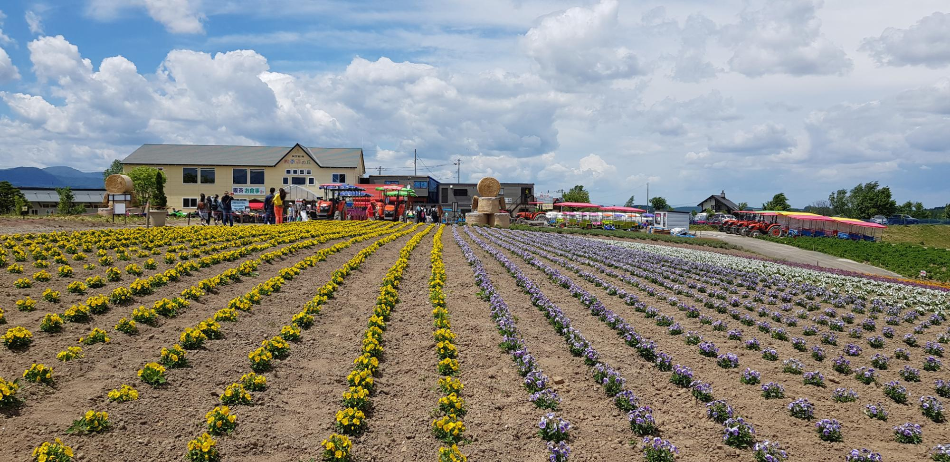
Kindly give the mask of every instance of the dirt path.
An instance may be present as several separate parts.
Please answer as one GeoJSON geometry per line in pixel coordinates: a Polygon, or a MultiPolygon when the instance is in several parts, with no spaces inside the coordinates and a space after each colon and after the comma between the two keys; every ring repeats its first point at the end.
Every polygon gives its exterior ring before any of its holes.
{"type": "MultiPolygon", "coordinates": [[[[588,309],[566,289],[551,282],[545,274],[509,251],[496,247],[520,267],[524,273],[534,281],[551,300],[555,300],[566,316],[571,318],[573,326],[582,332],[604,361],[620,372],[627,380],[627,388],[635,393],[644,404],[652,407],[663,438],[670,440],[680,448],[682,457],[691,461],[714,461],[735,459],[737,452],[730,447],[722,445],[721,437],[722,427],[706,417],[704,405],[695,401],[688,389],[679,388],[669,383],[669,374],[657,371],[651,364],[638,356],[635,349],[629,346],[607,325],[591,315],[588,309]]],[[[610,308],[621,314],[642,334],[659,343],[659,339],[642,330],[638,318],[615,306],[609,305],[606,300],[600,299],[610,308]]],[[[678,354],[672,349],[663,344],[657,349],[682,360],[683,354],[678,354]]],[[[639,440],[627,427],[626,433],[630,439],[639,440]]],[[[586,378],[592,389],[600,392],[600,388],[586,378]]],[[[591,294],[601,296],[598,292],[585,287],[591,294]]],[[[579,277],[571,277],[580,285],[579,277]]],[[[604,401],[610,403],[609,398],[603,397],[604,401]]],[[[613,412],[620,413],[614,407],[613,412]]]]}
{"type": "MultiPolygon", "coordinates": [[[[471,461],[545,461],[543,448],[536,436],[535,419],[542,414],[529,400],[511,358],[497,346],[501,340],[490,317],[490,305],[477,297],[473,274],[452,235],[450,227],[443,232],[445,266],[447,270],[446,297],[459,350],[460,378],[465,387],[462,395],[469,406],[465,421],[470,442],[462,448],[471,461]]],[[[498,284],[510,284],[503,278],[498,284]]]]}
{"type": "MultiPolygon", "coordinates": [[[[226,460],[245,461],[287,461],[308,460],[321,454],[320,441],[334,431],[335,415],[340,406],[341,395],[347,388],[346,377],[352,368],[352,360],[359,355],[366,320],[372,313],[374,300],[382,280],[389,268],[398,258],[400,250],[410,238],[409,234],[385,245],[370,256],[360,269],[350,274],[321,312],[312,328],[304,332],[301,342],[291,344],[291,356],[267,374],[269,390],[254,394],[263,400],[261,406],[238,407],[240,426],[234,436],[221,439],[221,450],[226,460]]],[[[342,260],[328,267],[328,273],[304,281],[310,289],[309,294],[297,298],[281,319],[284,324],[313,296],[315,289],[328,281],[330,273],[346,262],[342,260]]],[[[248,371],[246,357],[239,359],[240,370],[229,375],[228,384],[248,371]]],[[[274,335],[281,325],[276,323],[267,333],[274,335]]],[[[214,405],[214,400],[204,400],[206,409],[214,405]]]]}
{"type": "MultiPolygon", "coordinates": [[[[61,379],[52,390],[32,384],[24,386],[28,399],[19,416],[4,423],[3,441],[13,441],[9,451],[18,454],[26,454],[43,440],[63,435],[70,422],[87,409],[107,410],[116,429],[103,436],[68,437],[76,450],[95,460],[112,460],[112,456],[137,451],[154,455],[157,459],[171,460],[180,458],[188,440],[201,430],[204,414],[217,403],[217,397],[226,385],[235,381],[248,369],[246,355],[263,340],[277,334],[281,325],[289,323],[291,317],[335,269],[373,241],[361,242],[333,255],[284,284],[282,290],[264,298],[252,313],[240,313],[237,323],[220,323],[226,339],[206,342],[205,348],[189,354],[190,368],[168,370],[169,386],[154,390],[138,380],[135,373],[145,362],[157,360],[161,348],[175,344],[181,331],[227,306],[227,302],[287,267],[332,244],[328,243],[260,267],[258,277],[221,287],[218,293],[202,297],[200,304],[195,302],[180,316],[162,321],[161,326],[130,337],[114,331],[108,324],[99,326],[109,331],[112,342],[85,348],[87,359],[54,365],[61,379]],[[125,382],[139,389],[140,399],[132,403],[106,403],[106,393],[125,382]]],[[[399,245],[397,240],[381,249],[385,251],[399,245]]],[[[273,432],[264,432],[265,436],[273,437],[273,432]]],[[[302,349],[293,345],[293,352],[302,349]]]]}
{"type": "MultiPolygon", "coordinates": [[[[641,457],[639,451],[628,442],[639,439],[630,430],[626,415],[622,414],[589,376],[589,367],[585,365],[582,359],[571,355],[565,342],[554,330],[543,315],[532,304],[529,297],[521,291],[501,264],[475,244],[469,243],[482,261],[498,292],[508,304],[512,313],[518,319],[518,327],[529,349],[538,361],[542,370],[556,382],[562,377],[565,383],[554,385],[562,400],[559,415],[571,422],[571,443],[573,460],[635,460],[641,457]]],[[[537,410],[522,417],[525,438],[536,433],[536,421],[543,413],[537,410]]],[[[546,451],[539,439],[532,436],[528,445],[536,449],[536,453],[544,455],[546,451]]],[[[520,377],[515,374],[510,379],[521,381],[520,377]]]]}
{"type": "MultiPolygon", "coordinates": [[[[604,288],[599,288],[570,271],[547,260],[542,260],[572,278],[576,284],[595,296],[608,308],[624,317],[642,335],[655,341],[659,350],[672,355],[675,362],[689,366],[699,378],[712,384],[715,397],[726,400],[755,426],[758,438],[778,441],[785,445],[793,459],[821,461],[841,460],[841,454],[853,447],[867,446],[866,441],[874,441],[874,450],[885,455],[911,454],[925,458],[927,444],[911,447],[893,441],[892,425],[909,421],[920,423],[931,432],[942,431],[945,424],[926,422],[914,406],[898,406],[882,395],[879,386],[865,386],[851,376],[843,377],[830,369],[830,358],[821,363],[812,360],[807,353],[795,351],[790,343],[773,340],[766,334],[738,325],[748,332],[748,338],[759,337],[763,348],[774,347],[779,351],[779,361],[765,361],[759,352],[744,349],[740,342],[727,340],[725,332],[715,332],[670,307],[651,303],[652,297],[620,281],[606,276],[602,277],[672,317],[683,326],[684,331],[694,330],[717,345],[722,353],[733,352],[739,357],[740,369],[722,369],[715,364],[715,360],[701,357],[696,346],[687,346],[681,336],[670,336],[666,329],[643,317],[616,297],[608,295],[604,288]],[[843,443],[829,443],[818,440],[811,425],[790,416],[785,406],[794,399],[803,397],[814,403],[816,418],[835,418],[845,427],[843,443]],[[785,388],[786,399],[763,400],[759,386],[741,385],[738,374],[747,367],[760,372],[764,383],[772,381],[779,383],[785,388]],[[782,359],[795,358],[805,363],[805,371],[821,370],[827,381],[826,389],[804,385],[800,376],[783,372],[782,359]],[[870,421],[863,414],[863,404],[884,402],[891,418],[888,423],[870,421]],[[831,390],[840,386],[855,389],[862,397],[855,403],[835,403],[830,398],[831,390]]],[[[616,338],[609,329],[595,336],[588,334],[588,338],[603,339],[616,338]]],[[[567,290],[547,282],[552,289],[561,291],[566,298],[571,296],[567,290]]],[[[608,329],[605,324],[587,314],[586,318],[608,329]]],[[[531,278],[544,273],[532,267],[531,278]]],[[[573,262],[586,270],[596,273],[596,269],[573,262]]],[[[898,380],[894,370],[883,371],[898,380]]],[[[506,252],[514,261],[523,262],[520,258],[506,252]]],[[[918,384],[905,384],[912,391],[918,384]]],[[[687,393],[682,400],[693,401],[687,393]]],[[[582,325],[571,315],[575,326],[582,325]]],[[[881,384],[891,378],[880,378],[881,384]]],[[[832,347],[827,347],[831,358],[832,347]]],[[[560,306],[568,312],[565,303],[560,306]]],[[[597,346],[601,342],[590,340],[597,346]]]]}
{"type": "Polygon", "coordinates": [[[807,250],[783,244],[737,235],[714,231],[704,231],[701,236],[715,238],[743,248],[756,253],[778,260],[819,266],[823,267],[891,277],[903,277],[898,274],[888,270],[819,252],[807,250]]]}
{"type": "Polygon", "coordinates": [[[369,418],[369,430],[354,445],[354,458],[361,461],[408,461],[431,460],[437,458],[439,443],[431,434],[432,411],[437,407],[441,394],[438,390],[437,358],[432,335],[431,305],[428,299],[428,284],[431,268],[429,260],[434,229],[414,249],[399,288],[399,302],[394,309],[385,334],[385,356],[376,385],[378,391],[373,400],[374,407],[369,418]]]}

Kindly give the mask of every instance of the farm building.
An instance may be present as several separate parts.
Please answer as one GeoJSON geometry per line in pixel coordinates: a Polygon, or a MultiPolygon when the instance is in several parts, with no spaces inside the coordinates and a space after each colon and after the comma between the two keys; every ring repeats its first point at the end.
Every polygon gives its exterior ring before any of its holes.
{"type": "MultiPolygon", "coordinates": [[[[406,185],[414,189],[421,202],[429,204],[440,204],[445,210],[452,210],[456,203],[460,213],[467,213],[471,211],[472,198],[477,195],[477,183],[454,183],[440,182],[430,176],[404,175],[371,175],[367,178],[363,178],[360,182],[367,185],[406,185]]],[[[524,206],[534,198],[534,183],[501,183],[499,195],[505,198],[510,210],[516,211],[519,206],[524,206]]]]}
{"type": "Polygon", "coordinates": [[[324,183],[357,183],[365,171],[362,148],[328,148],[308,147],[298,144],[291,147],[262,146],[194,145],[146,144],[137,149],[122,161],[125,173],[139,166],[151,166],[164,171],[167,178],[165,189],[169,207],[191,210],[195,209],[200,194],[220,195],[226,191],[232,193],[235,199],[263,200],[271,187],[278,188],[282,187],[305,191],[317,196],[323,196],[318,186],[324,183]]]}
{"type": "Polygon", "coordinates": [[[738,210],[738,205],[726,198],[725,192],[723,190],[720,195],[712,195],[697,205],[703,210],[712,209],[714,212],[731,213],[738,210]]]}
{"type": "MultiPolygon", "coordinates": [[[[29,214],[39,216],[56,214],[59,201],[59,195],[55,188],[19,188],[25,198],[29,203],[29,214]]],[[[97,208],[103,206],[103,199],[106,192],[104,189],[71,189],[74,197],[74,204],[78,206],[83,206],[90,212],[96,212],[97,208]]]]}

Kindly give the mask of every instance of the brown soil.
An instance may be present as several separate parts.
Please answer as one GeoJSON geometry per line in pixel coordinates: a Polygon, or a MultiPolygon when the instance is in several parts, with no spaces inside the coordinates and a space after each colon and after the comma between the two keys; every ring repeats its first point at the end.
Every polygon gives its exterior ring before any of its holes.
{"type": "MultiPolygon", "coordinates": [[[[909,323],[894,327],[896,337],[887,340],[883,350],[872,349],[862,339],[849,339],[846,333],[839,333],[839,346],[823,345],[828,358],[822,362],[814,361],[808,352],[795,351],[791,343],[775,340],[751,327],[744,326],[725,315],[700,307],[701,314],[729,322],[730,327],[742,330],[746,339],[758,338],[763,348],[775,348],[780,356],[778,361],[763,360],[760,352],[745,350],[741,341],[727,340],[727,332],[716,331],[663,302],[669,294],[661,286],[653,285],[662,296],[654,300],[645,293],[621,281],[605,275],[600,276],[678,321],[685,331],[698,331],[705,340],[714,342],[722,353],[732,352],[739,356],[739,369],[722,369],[711,359],[700,356],[698,347],[686,345],[682,335],[670,337],[666,327],[660,327],[606,291],[548,260],[543,261],[555,267],[633,325],[640,334],[656,342],[659,350],[671,355],[676,363],[689,366],[697,377],[713,385],[714,396],[728,401],[735,410],[755,426],[758,438],[781,442],[788,449],[792,460],[841,461],[850,449],[868,447],[882,454],[885,460],[907,460],[910,456],[925,460],[928,449],[950,436],[946,423],[934,423],[920,414],[916,401],[920,396],[933,395],[933,381],[946,373],[921,371],[921,382],[910,383],[903,380],[897,372],[909,362],[893,359],[893,348],[903,347],[911,352],[910,366],[919,368],[925,352],[902,344],[899,339],[914,329],[909,323]],[[856,343],[864,349],[860,357],[848,357],[854,370],[861,366],[871,367],[870,358],[878,352],[892,357],[888,370],[879,370],[878,385],[863,385],[851,375],[845,376],[832,370],[831,362],[846,343],[856,343]],[[818,440],[813,423],[791,418],[785,405],[797,398],[806,398],[815,405],[816,418],[835,418],[843,424],[843,442],[831,443],[818,440]],[[773,381],[785,386],[785,399],[766,400],[761,397],[760,386],[744,385],[739,382],[740,373],[747,367],[760,372],[764,383],[773,381]],[[793,357],[803,363],[805,372],[819,370],[825,376],[826,388],[803,385],[801,376],[782,372],[782,361],[793,357]],[[907,445],[894,442],[892,427],[905,422],[919,423],[925,432],[923,445],[907,445]],[[880,385],[893,380],[900,381],[908,390],[908,405],[897,404],[884,395],[880,385]],[[838,403],[831,400],[831,393],[836,387],[852,388],[861,395],[857,402],[838,403]],[[890,417],[887,422],[872,420],[863,415],[864,405],[883,403],[890,417]]],[[[602,338],[626,348],[628,357],[635,358],[636,350],[626,346],[607,325],[592,316],[567,290],[550,282],[545,274],[509,252],[505,251],[553,300],[559,300],[559,305],[595,346],[603,357],[607,357],[599,342],[602,338]]],[[[790,337],[801,336],[802,328],[813,323],[803,319],[798,327],[785,327],[790,337]]],[[[680,406],[702,407],[687,392],[681,393],[680,406]]],[[[686,435],[670,437],[675,445],[700,436],[691,432],[686,435]]],[[[921,344],[936,337],[938,332],[918,335],[921,344]]],[[[704,454],[710,454],[708,442],[699,445],[704,454]]],[[[817,337],[805,337],[810,345],[819,343],[817,337]]],[[[654,407],[658,414],[673,403],[654,407]]],[[[595,275],[597,269],[575,263],[595,275]]],[[[622,370],[630,386],[630,374],[622,370]]],[[[685,444],[681,453],[686,457],[688,449],[685,444]]],[[[686,408],[675,411],[689,415],[686,408]]],[[[664,381],[669,373],[658,374],[664,381]]],[[[763,319],[751,313],[757,321],[763,319]]],[[[667,383],[668,388],[680,390],[667,383]]],[[[717,434],[722,428],[716,425],[717,434]]]]}
{"type": "MultiPolygon", "coordinates": [[[[66,293],[66,281],[55,277],[48,285],[62,292],[63,301],[55,306],[38,299],[46,284],[38,283],[31,289],[13,289],[13,280],[37,272],[25,261],[26,275],[0,274],[0,300],[9,321],[2,330],[20,324],[34,332],[35,342],[27,351],[14,353],[0,347],[0,377],[15,379],[33,361],[54,366],[57,384],[52,387],[24,383],[18,396],[25,400],[23,406],[0,414],[0,460],[29,460],[33,448],[58,436],[75,449],[77,461],[182,460],[187,442],[205,430],[204,415],[216,405],[223,389],[249,371],[247,353],[278,333],[339,267],[373,240],[358,243],[305,270],[234,323],[221,323],[225,339],[206,342],[205,348],[189,353],[190,368],[168,370],[168,386],[154,389],[139,381],[135,373],[145,362],[157,360],[161,348],[175,344],[181,331],[226,306],[228,301],[337,240],[261,265],[257,275],[222,287],[156,327],[140,326],[141,334],[130,337],[111,328],[135,306],[170,297],[199,280],[223,271],[259,254],[205,268],[125,307],[116,307],[87,324],[66,324],[66,332],[50,335],[37,329],[43,313],[58,312],[88,297],[66,293]],[[64,430],[87,409],[108,410],[114,428],[103,435],[69,436],[64,430]],[[63,364],[54,356],[94,326],[108,331],[112,342],[83,348],[87,357],[63,364]],[[141,399],[130,403],[108,403],[106,393],[124,383],[137,387],[141,399]],[[35,313],[19,313],[12,303],[27,294],[39,301],[35,313]]],[[[921,416],[915,399],[933,393],[933,380],[947,374],[921,371],[922,383],[906,383],[911,405],[899,406],[885,397],[878,386],[866,386],[831,370],[831,362],[841,347],[824,346],[829,358],[822,362],[716,312],[700,307],[701,313],[722,320],[778,350],[780,361],[769,362],[665,303],[605,275],[601,276],[717,344],[721,353],[734,352],[740,357],[740,369],[721,369],[678,336],[672,336],[618,299],[563,268],[559,268],[675,359],[712,384],[716,397],[726,399],[756,427],[759,439],[776,439],[789,449],[791,460],[840,461],[851,448],[870,447],[889,460],[924,460],[927,449],[950,438],[947,423],[935,424],[921,416]],[[839,419],[844,426],[844,443],[821,443],[812,423],[790,418],[784,406],[801,396],[816,404],[815,416],[839,419]],[[787,399],[765,401],[756,386],[741,385],[737,377],[746,366],[761,372],[764,380],[784,384],[787,399]],[[821,389],[803,385],[800,377],[781,372],[782,360],[791,356],[805,363],[805,370],[822,370],[829,387],[821,389]],[[894,443],[891,428],[908,420],[924,427],[924,444],[913,446],[894,443]],[[883,402],[891,416],[888,422],[871,421],[863,415],[864,404],[883,402]],[[831,391],[838,386],[856,389],[862,396],[856,403],[832,403],[831,391]]],[[[253,393],[253,406],[232,406],[240,424],[234,434],[217,438],[223,461],[306,461],[321,458],[320,442],[334,430],[334,417],[362,336],[383,276],[397,259],[410,234],[379,248],[360,268],[349,275],[300,342],[291,343],[291,355],[266,374],[269,390],[253,393]]],[[[477,298],[472,274],[449,228],[443,234],[447,300],[459,351],[468,442],[461,447],[472,461],[547,461],[547,451],[535,432],[542,412],[533,406],[511,359],[497,346],[501,339],[490,317],[488,303],[477,298]]],[[[440,395],[428,294],[430,232],[413,251],[385,337],[385,351],[366,434],[353,439],[356,461],[411,461],[435,459],[440,445],[429,430],[440,395]]],[[[564,401],[558,414],[572,422],[572,460],[642,460],[638,438],[631,431],[626,418],[590,377],[588,366],[570,354],[566,344],[498,262],[470,242],[517,320],[522,336],[548,376],[565,380],[554,386],[564,401]]],[[[669,374],[658,372],[564,289],[550,282],[542,272],[510,253],[510,257],[563,309],[607,362],[627,378],[627,387],[654,410],[662,436],[680,447],[682,461],[752,460],[751,452],[722,445],[721,426],[705,418],[705,408],[686,391],[668,383],[669,374]]],[[[911,366],[920,368],[924,353],[899,342],[914,326],[902,323],[881,353],[891,355],[897,346],[911,350],[911,366]]],[[[875,349],[839,333],[839,345],[858,342],[865,351],[851,365],[868,366],[875,349]]],[[[892,360],[890,370],[880,372],[880,383],[899,379],[896,372],[908,362],[892,360]]],[[[72,263],[77,279],[104,272],[103,268],[87,271],[72,263]]],[[[921,344],[936,338],[943,325],[918,336],[921,344]]],[[[89,293],[105,293],[134,279],[124,274],[124,280],[89,293]]],[[[790,336],[800,336],[807,320],[786,329],[790,336]]],[[[170,267],[157,258],[159,271],[170,267]]],[[[817,337],[806,337],[810,345],[819,343],[817,337]]]]}

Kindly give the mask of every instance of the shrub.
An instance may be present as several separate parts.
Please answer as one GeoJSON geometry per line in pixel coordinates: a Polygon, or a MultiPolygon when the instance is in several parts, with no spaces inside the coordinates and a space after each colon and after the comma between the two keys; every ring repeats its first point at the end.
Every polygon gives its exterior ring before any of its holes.
{"type": "Polygon", "coordinates": [[[118,389],[111,390],[108,394],[109,401],[117,402],[121,402],[132,401],[137,400],[139,395],[137,390],[132,387],[124,384],[118,389]]]}
{"type": "Polygon", "coordinates": [[[32,332],[20,326],[16,326],[7,330],[7,332],[2,336],[4,345],[6,345],[10,350],[28,348],[32,342],[33,338],[32,332]]]}
{"type": "Polygon", "coordinates": [[[842,440],[841,428],[842,429],[840,422],[834,419],[823,419],[816,423],[816,428],[820,439],[824,441],[835,442],[842,440]]]}

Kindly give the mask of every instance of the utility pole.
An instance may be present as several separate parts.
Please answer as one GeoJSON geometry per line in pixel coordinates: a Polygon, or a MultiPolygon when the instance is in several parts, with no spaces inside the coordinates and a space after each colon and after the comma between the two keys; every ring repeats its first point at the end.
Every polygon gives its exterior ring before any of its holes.
{"type": "Polygon", "coordinates": [[[418,150],[414,149],[414,176],[417,176],[417,151],[418,150]]]}
{"type": "Polygon", "coordinates": [[[379,166],[378,169],[378,173],[381,177],[381,174],[382,166],[379,166]]]}
{"type": "Polygon", "coordinates": [[[647,189],[647,204],[649,210],[650,201],[649,196],[649,181],[646,185],[647,189]]]}
{"type": "Polygon", "coordinates": [[[460,166],[462,161],[460,158],[454,163],[457,167],[457,183],[460,183],[460,166]]]}

